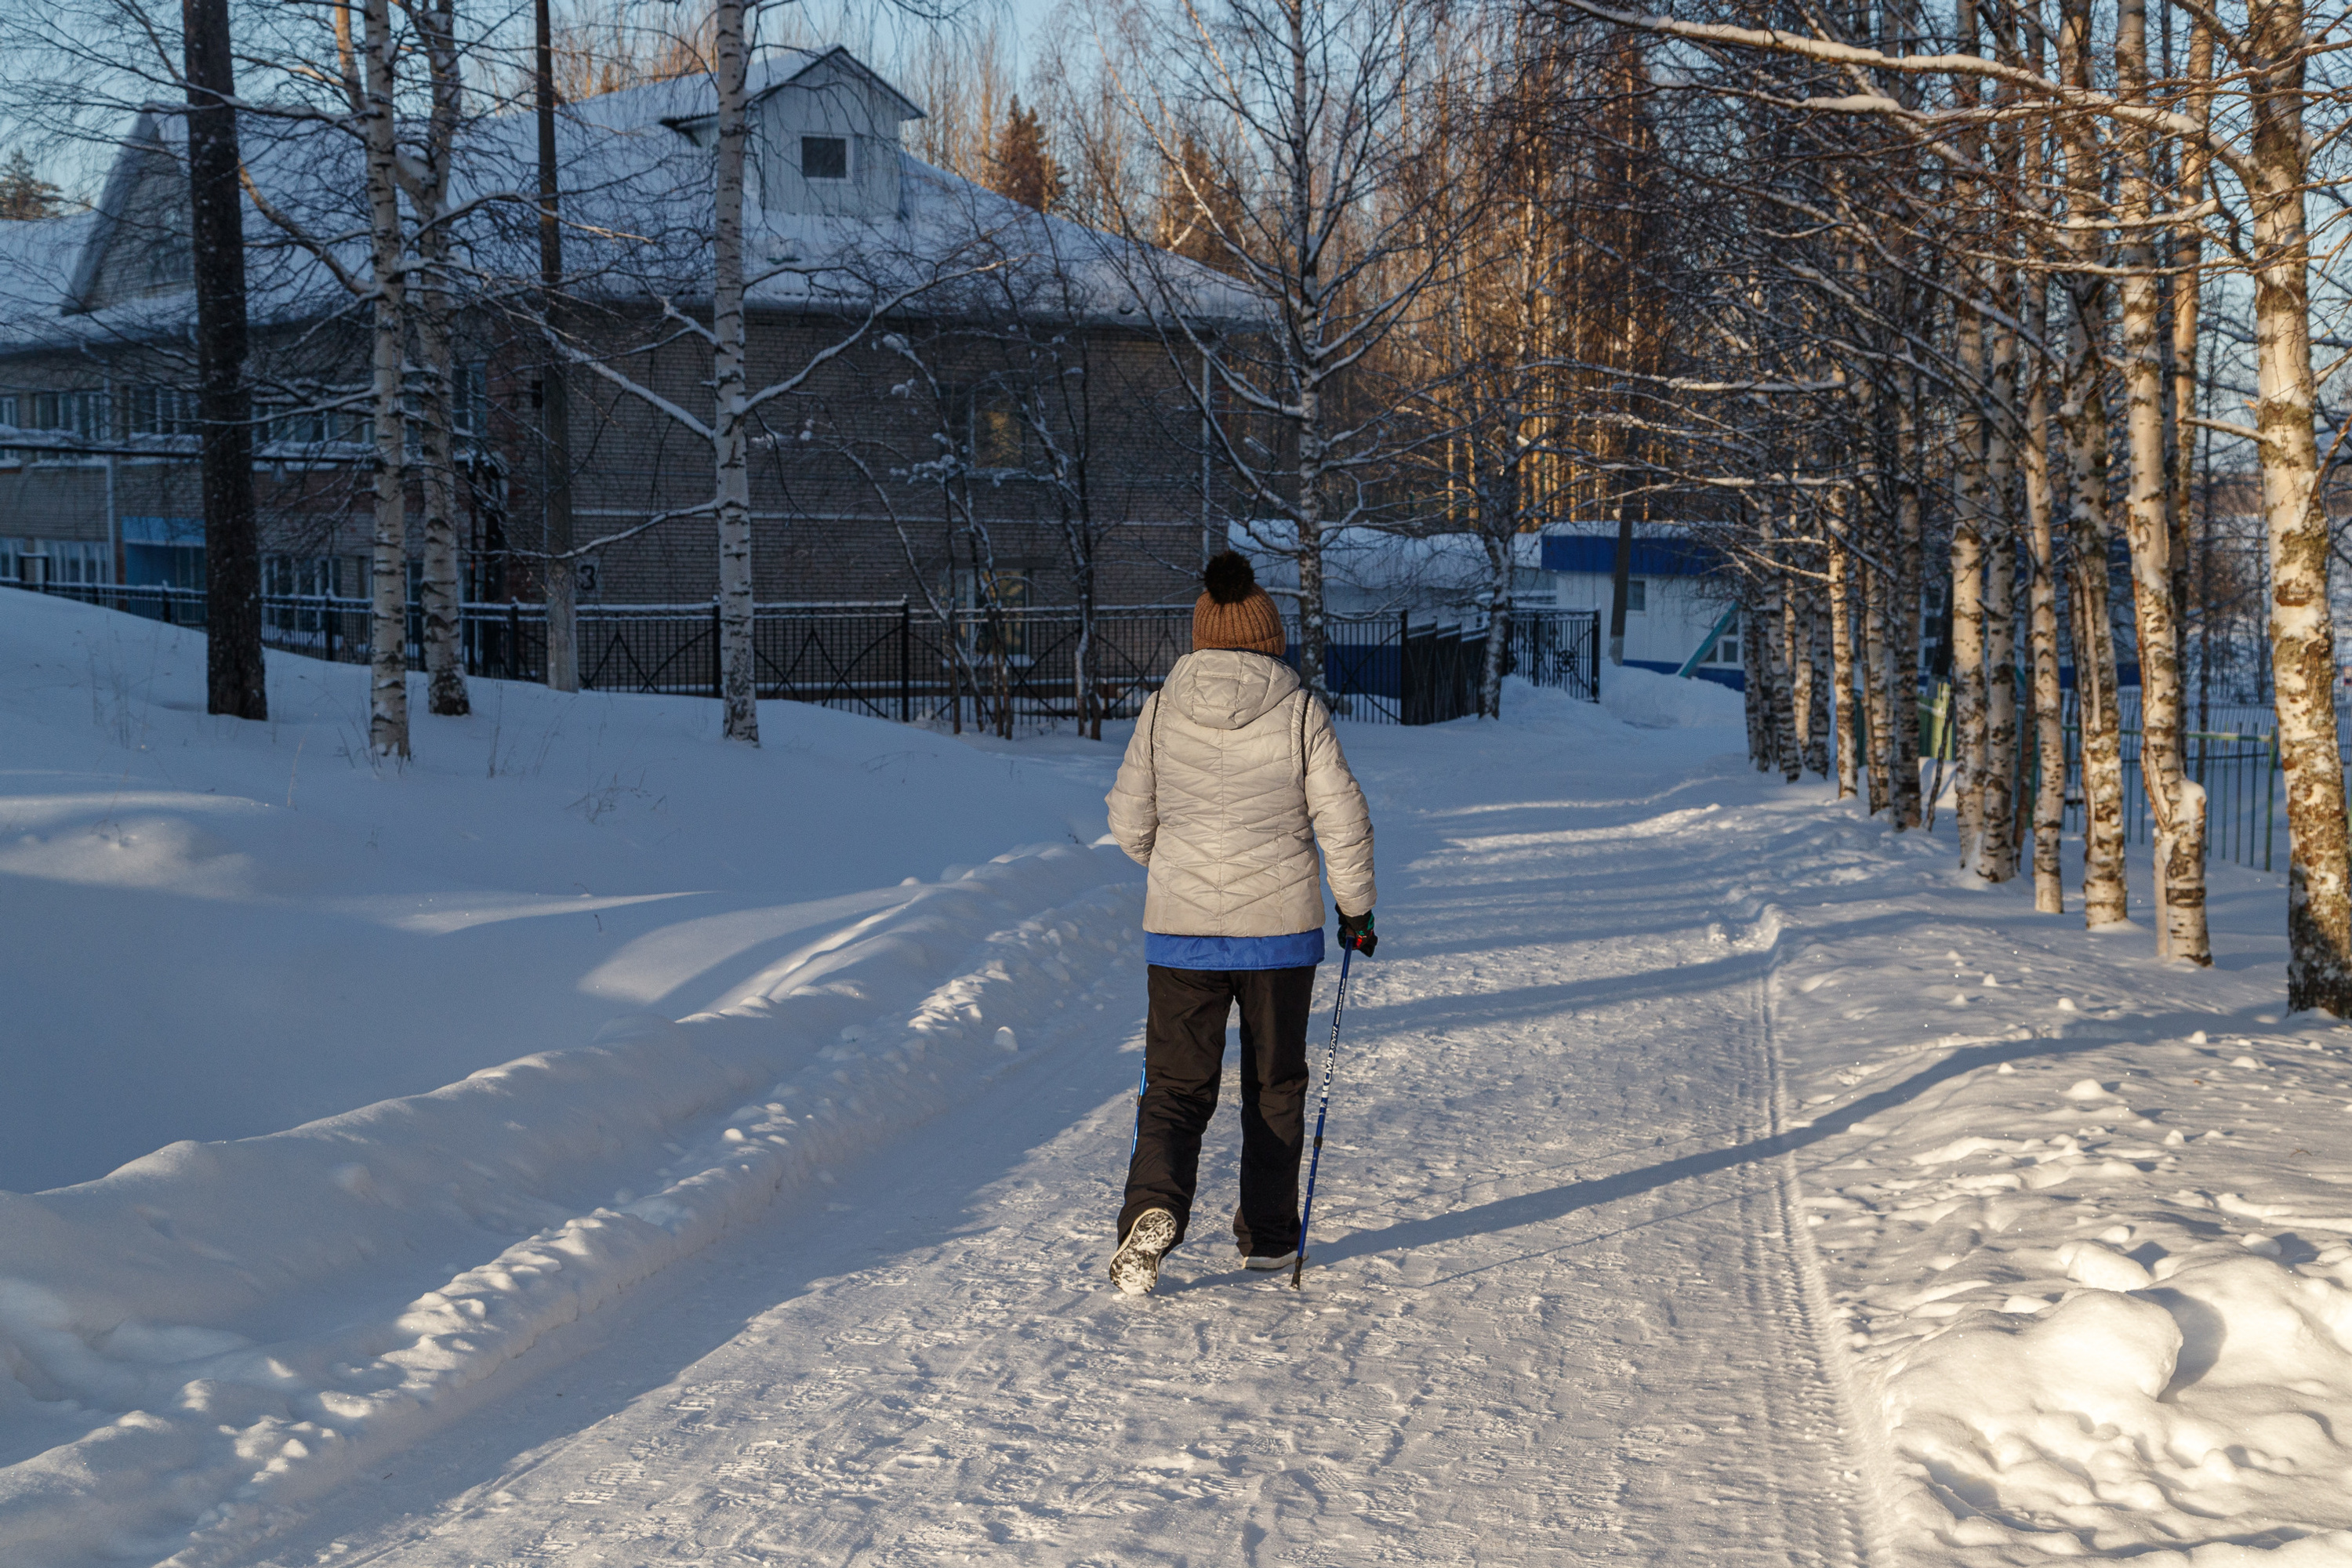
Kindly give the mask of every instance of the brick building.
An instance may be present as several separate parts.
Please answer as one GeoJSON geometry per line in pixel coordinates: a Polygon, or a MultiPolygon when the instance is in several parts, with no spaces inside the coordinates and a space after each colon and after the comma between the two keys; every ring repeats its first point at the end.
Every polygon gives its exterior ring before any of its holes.
{"type": "MultiPolygon", "coordinates": [[[[1209,511],[1186,354],[1171,351],[1145,301],[1174,295],[1200,322],[1245,321],[1248,303],[1214,273],[1025,208],[909,157],[898,129],[921,110],[844,50],[776,52],[753,67],[746,249],[756,595],[762,601],[1070,602],[1086,560],[1097,604],[1189,601],[1209,511]]],[[[198,585],[204,555],[194,441],[187,196],[177,119],[153,112],[132,128],[93,213],[0,227],[0,577],[198,585]]],[[[717,584],[709,385],[710,158],[716,97],[706,77],[614,92],[568,108],[561,132],[569,285],[559,324],[567,345],[572,541],[608,541],[575,563],[583,605],[707,603],[717,584]]],[[[528,315],[535,213],[495,193],[534,188],[530,117],[507,114],[469,124],[458,150],[462,219],[448,418],[468,599],[536,601],[541,590],[551,455],[540,423],[544,344],[528,315]]],[[[362,593],[373,479],[367,392],[368,310],[313,253],[248,205],[257,480],[267,591],[350,595],[362,593]]],[[[358,150],[331,127],[257,115],[242,127],[247,165],[273,208],[312,235],[340,234],[344,270],[364,279],[358,150]]]]}

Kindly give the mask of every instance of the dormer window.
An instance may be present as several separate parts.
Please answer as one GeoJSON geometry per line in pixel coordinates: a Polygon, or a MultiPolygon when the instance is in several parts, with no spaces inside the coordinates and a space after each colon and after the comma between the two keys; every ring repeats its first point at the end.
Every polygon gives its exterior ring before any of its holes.
{"type": "Polygon", "coordinates": [[[849,154],[847,138],[835,136],[803,136],[801,140],[801,170],[803,179],[811,181],[846,181],[849,176],[849,154]]]}

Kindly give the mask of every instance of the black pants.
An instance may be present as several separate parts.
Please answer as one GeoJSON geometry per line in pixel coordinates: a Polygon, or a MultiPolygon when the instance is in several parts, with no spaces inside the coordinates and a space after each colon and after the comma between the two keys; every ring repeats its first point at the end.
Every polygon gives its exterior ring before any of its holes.
{"type": "Polygon", "coordinates": [[[1298,1170],[1304,1138],[1304,1103],[1309,1081],[1305,1046],[1316,967],[1224,972],[1181,970],[1153,965],[1149,968],[1145,1081],[1118,1233],[1121,1240],[1140,1214],[1163,1207],[1175,1216],[1180,1241],[1188,1227],[1196,1190],[1201,1142],[1215,1110],[1229,1011],[1239,1004],[1243,1141],[1239,1205],[1233,1226],[1242,1252],[1272,1256],[1294,1250],[1299,1238],[1298,1170]]]}

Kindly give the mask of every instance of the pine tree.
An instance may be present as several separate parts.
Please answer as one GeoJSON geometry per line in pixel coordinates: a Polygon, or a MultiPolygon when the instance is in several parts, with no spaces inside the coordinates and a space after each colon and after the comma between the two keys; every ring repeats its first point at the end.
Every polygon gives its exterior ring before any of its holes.
{"type": "Polygon", "coordinates": [[[61,206],[61,194],[57,186],[39,178],[28,156],[19,148],[0,167],[0,219],[12,220],[43,219],[58,216],[61,206]]]}
{"type": "Polygon", "coordinates": [[[1016,93],[1011,100],[1008,115],[1001,131],[993,158],[993,188],[1000,194],[1042,213],[1056,205],[1063,193],[1063,173],[1048,150],[1039,117],[1034,108],[1024,109],[1016,93]]]}

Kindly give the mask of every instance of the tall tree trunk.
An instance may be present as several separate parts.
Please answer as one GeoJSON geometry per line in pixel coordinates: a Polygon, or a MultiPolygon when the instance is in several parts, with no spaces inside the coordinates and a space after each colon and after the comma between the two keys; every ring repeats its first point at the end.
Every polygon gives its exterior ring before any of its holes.
{"type": "MultiPolygon", "coordinates": [[[[2118,189],[2121,340],[2130,468],[2126,510],[2141,675],[2142,772],[2155,823],[2154,879],[2159,955],[2207,965],[2212,961],[2205,918],[2204,791],[2186,775],[2181,710],[2180,642],[2174,617],[2172,542],[2167,510],[2168,458],[2163,420],[2158,288],[2149,224],[2153,209],[2150,153],[2146,136],[2127,129],[2119,133],[2123,159],[2118,189]]],[[[2120,91],[2129,100],[2145,100],[2147,89],[2145,0],[2120,0],[2116,49],[2120,91]]]]}
{"type": "MultiPolygon", "coordinates": [[[[2120,732],[2109,580],[2108,436],[2102,371],[2106,308],[2104,278],[2093,268],[2101,261],[2097,221],[2104,214],[2101,154],[2095,133],[2085,121],[2062,123],[2059,135],[2073,251],[2084,268],[2067,279],[2072,329],[2059,418],[2068,464],[2068,542],[2074,560],[2074,645],[2085,825],[2084,920],[2089,928],[2116,923],[2128,918],[2120,732]]],[[[2058,48],[2061,75],[2069,85],[2085,89],[2091,85],[2089,0],[2062,0],[2058,48]]]]}
{"type": "Polygon", "coordinates": [[[375,755],[406,757],[411,753],[406,690],[406,549],[404,507],[405,422],[403,405],[406,278],[399,196],[394,90],[394,47],[388,0],[362,0],[365,113],[362,120],[373,282],[372,383],[374,426],[374,522],[372,544],[370,744],[375,755]]]}
{"type": "MultiPolygon", "coordinates": [[[[2019,447],[2025,510],[2030,576],[2028,587],[2029,631],[2032,653],[2032,704],[2039,773],[2032,805],[2035,906],[2039,912],[2060,913],[2064,910],[2061,856],[2066,773],[2049,454],[2048,359],[2036,350],[2024,411],[2025,426],[2019,447]]],[[[2047,281],[2037,274],[2024,279],[2023,321],[2028,340],[2035,345],[2045,342],[2047,281]]]]}
{"type": "Polygon", "coordinates": [[[406,181],[417,223],[415,316],[419,364],[420,489],[424,510],[420,595],[429,712],[461,717],[470,710],[463,664],[462,597],[455,500],[453,397],[456,363],[448,265],[452,246],[446,198],[463,100],[453,0],[436,0],[412,12],[428,64],[432,110],[420,168],[406,181]]]}
{"type": "Polygon", "coordinates": [[[1889,619],[1886,677],[1891,704],[1889,772],[1894,823],[1898,831],[1923,825],[1916,693],[1920,669],[1920,624],[1925,545],[1917,426],[1917,375],[1908,372],[1898,379],[1900,395],[1896,417],[1897,470],[1895,479],[1895,538],[1891,542],[1895,569],[1889,619]]]}
{"type": "Polygon", "coordinates": [[[721,689],[726,737],[751,744],[759,744],[753,638],[753,574],[749,489],[743,258],[744,165],[748,135],[745,90],[748,58],[744,0],[719,0],[716,11],[715,62],[719,106],[713,307],[714,445],[717,483],[721,689]]]}
{"type": "Polygon", "coordinates": [[[542,594],[546,620],[545,680],[550,689],[566,693],[579,690],[575,564],[572,559],[572,510],[569,439],[567,366],[555,346],[562,342],[562,247],[559,216],[560,183],[550,0],[533,0],[536,36],[535,102],[538,171],[540,276],[539,301],[545,351],[541,356],[538,407],[542,469],[540,479],[544,562],[542,594]]]}
{"type": "Polygon", "coordinates": [[[2014,333],[1996,321],[1990,324],[1986,429],[1983,624],[1985,658],[1984,769],[1979,784],[1980,839],[1976,871],[1982,879],[1997,883],[2012,879],[2019,869],[2014,829],[2020,742],[2016,695],[2016,544],[2011,501],[2014,470],[2010,409],[2014,384],[2015,344],[2014,333]]]}
{"type": "Polygon", "coordinates": [[[1860,792],[1860,769],[1866,745],[1856,689],[1850,576],[1850,553],[1833,532],[1829,546],[1829,592],[1838,800],[1852,798],[1860,792]]]}
{"type": "Polygon", "coordinates": [[[1488,626],[1480,685],[1480,716],[1499,720],[1501,685],[1507,658],[1512,630],[1511,585],[1514,574],[1513,541],[1508,535],[1498,536],[1491,525],[1484,531],[1484,542],[1489,559],[1488,626]]]}
{"type": "Polygon", "coordinates": [[[1823,611],[1822,588],[1810,579],[1803,587],[1801,625],[1804,639],[1803,661],[1801,667],[1801,721],[1804,734],[1804,768],[1826,779],[1830,772],[1829,748],[1831,736],[1830,701],[1831,681],[1827,620],[1823,611]]]}
{"type": "Polygon", "coordinates": [[[250,395],[246,377],[247,313],[232,42],[226,0],[184,0],[184,67],[187,80],[191,233],[197,318],[195,342],[199,394],[201,473],[205,548],[208,713],[254,720],[268,718],[258,542],[252,480],[250,395]]]}
{"type": "Polygon", "coordinates": [[[1895,717],[1893,711],[1894,662],[1886,624],[1890,613],[1887,573],[1865,561],[1864,580],[1864,626],[1865,667],[1864,683],[1871,784],[1870,795],[1874,814],[1883,809],[1892,812],[1900,826],[1899,766],[1895,749],[1895,717]]]}
{"type": "Polygon", "coordinates": [[[462,590],[456,518],[452,396],[454,346],[447,291],[437,268],[446,264],[446,247],[433,243],[434,229],[420,237],[417,258],[420,274],[415,300],[418,353],[419,486],[423,508],[423,561],[419,593],[430,712],[459,717],[470,711],[462,652],[462,590]]]}
{"type": "Polygon", "coordinates": [[[2256,336],[2260,447],[2272,584],[2270,627],[2279,740],[2290,826],[2288,907],[2290,1007],[2352,1016],[2352,864],[2347,864],[2347,819],[2333,695],[2336,670],[2328,590],[2327,523],[2316,492],[2320,462],[2314,430],[2315,395],[2309,333],[2308,240],[2305,211],[2307,147],[2301,121],[2306,35],[2299,0],[2255,0],[2249,10],[2250,58],[2262,63],[2250,76],[2256,336]]]}
{"type": "Polygon", "coordinates": [[[1983,555],[1984,482],[1980,450],[1974,449],[1981,436],[1981,416],[1972,410],[1963,415],[1958,503],[1951,547],[1952,609],[1951,651],[1958,768],[1955,783],[1955,814],[1961,866],[1977,869],[1984,831],[1982,785],[1987,761],[1986,747],[1984,658],[1985,648],[1983,555]]]}

